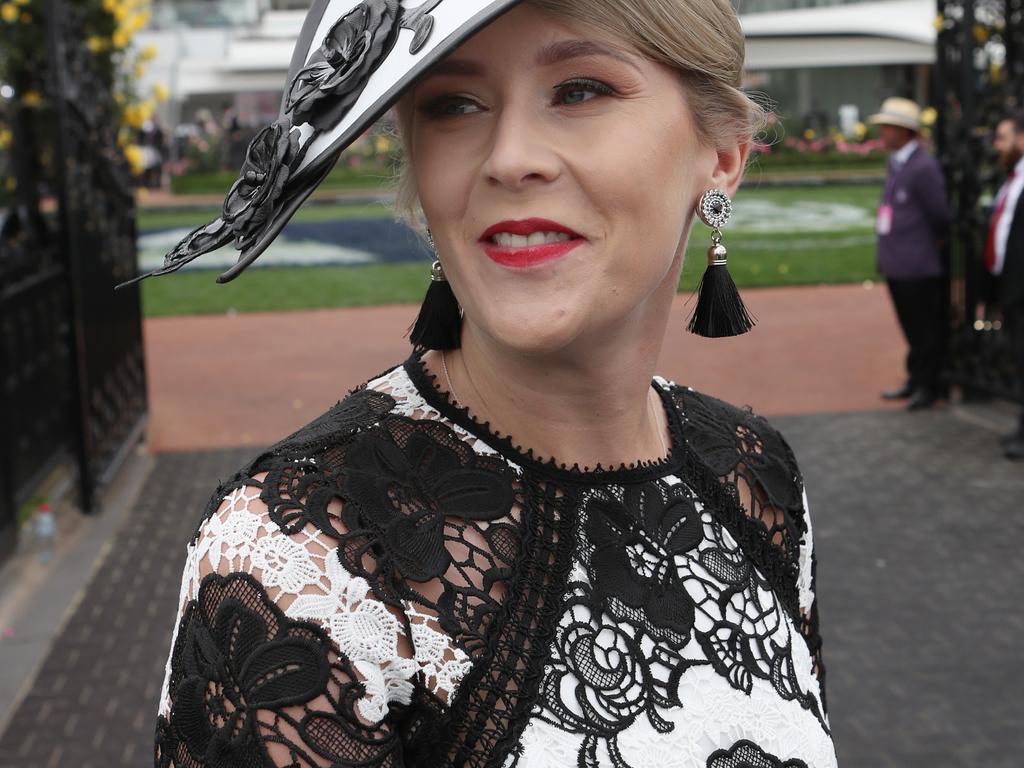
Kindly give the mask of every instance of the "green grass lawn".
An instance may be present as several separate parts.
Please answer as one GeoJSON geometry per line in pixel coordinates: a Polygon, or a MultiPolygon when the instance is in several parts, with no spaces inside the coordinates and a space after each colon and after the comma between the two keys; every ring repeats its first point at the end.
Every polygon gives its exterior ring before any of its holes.
{"type": "MultiPolygon", "coordinates": [[[[147,316],[287,310],[420,302],[428,284],[427,262],[406,264],[345,267],[255,267],[228,285],[216,284],[217,271],[189,271],[142,282],[143,308],[147,316]]],[[[786,231],[784,222],[773,232],[754,231],[739,224],[725,231],[725,243],[730,253],[730,270],[740,288],[847,283],[878,279],[874,268],[875,250],[871,227],[863,223],[832,231],[786,231]]],[[[872,211],[880,193],[877,185],[758,189],[753,185],[740,192],[738,206],[745,200],[771,203],[784,211],[799,212],[805,204],[840,203],[872,211]]],[[[313,221],[344,217],[352,218],[389,217],[391,212],[382,204],[350,205],[306,205],[296,216],[296,220],[313,221]]],[[[195,226],[216,216],[216,210],[165,211],[141,210],[140,229],[195,226]]],[[[694,228],[680,285],[681,291],[694,291],[706,266],[708,231],[700,224],[694,228]]]]}

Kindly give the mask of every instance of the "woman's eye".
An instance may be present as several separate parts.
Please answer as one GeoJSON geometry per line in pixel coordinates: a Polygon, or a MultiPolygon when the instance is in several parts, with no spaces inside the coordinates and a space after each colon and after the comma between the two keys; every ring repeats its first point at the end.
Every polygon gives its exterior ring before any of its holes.
{"type": "Polygon", "coordinates": [[[614,94],[614,89],[602,82],[588,79],[568,81],[555,88],[556,95],[563,104],[571,105],[583,103],[591,100],[596,96],[606,96],[614,94]]]}
{"type": "Polygon", "coordinates": [[[450,97],[443,97],[427,104],[419,110],[431,116],[440,117],[456,117],[478,111],[479,107],[471,100],[464,97],[452,96],[450,97]]]}

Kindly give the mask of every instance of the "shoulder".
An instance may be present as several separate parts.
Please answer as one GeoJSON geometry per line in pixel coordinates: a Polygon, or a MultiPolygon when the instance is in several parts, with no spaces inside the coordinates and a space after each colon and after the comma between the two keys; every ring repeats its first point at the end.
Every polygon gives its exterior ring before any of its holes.
{"type": "Polygon", "coordinates": [[[803,480],[793,451],[781,433],[765,419],[746,407],[742,408],[686,387],[673,384],[672,391],[679,409],[684,437],[698,459],[718,477],[727,477],[740,471],[751,474],[771,506],[789,513],[803,515],[803,480]]]}
{"type": "MultiPolygon", "coordinates": [[[[376,386],[402,368],[399,366],[358,387],[319,416],[289,435],[265,449],[227,478],[218,483],[212,493],[200,521],[200,529],[233,492],[248,487],[262,488],[265,484],[263,480],[269,473],[276,479],[283,473],[297,476],[310,474],[329,465],[332,450],[346,445],[358,434],[377,428],[381,421],[396,408],[396,399],[383,388],[376,386]]],[[[263,494],[265,501],[269,492],[263,494]]],[[[193,539],[200,533],[198,529],[193,539]]]]}
{"type": "Polygon", "coordinates": [[[907,164],[907,169],[913,177],[926,177],[930,179],[943,176],[942,166],[937,159],[924,148],[919,148],[911,157],[907,164]]]}

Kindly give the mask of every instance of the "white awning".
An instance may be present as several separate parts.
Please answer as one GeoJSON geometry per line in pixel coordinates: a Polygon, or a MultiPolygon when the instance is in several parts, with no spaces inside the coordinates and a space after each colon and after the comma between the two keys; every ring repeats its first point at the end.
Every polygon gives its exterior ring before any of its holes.
{"type": "Polygon", "coordinates": [[[747,65],[749,69],[849,66],[924,64],[934,63],[937,34],[934,24],[936,11],[934,0],[886,0],[846,5],[742,15],[741,21],[747,40],[747,65]]]}

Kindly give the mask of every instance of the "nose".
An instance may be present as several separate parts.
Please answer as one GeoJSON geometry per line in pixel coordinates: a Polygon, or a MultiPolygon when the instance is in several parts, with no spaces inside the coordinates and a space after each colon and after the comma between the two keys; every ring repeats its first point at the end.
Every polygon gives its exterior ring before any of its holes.
{"type": "Polygon", "coordinates": [[[517,191],[533,185],[548,183],[557,179],[561,171],[560,159],[553,145],[552,131],[546,130],[541,117],[522,107],[509,104],[499,113],[494,122],[489,153],[482,169],[489,183],[502,186],[510,190],[517,191]]]}

